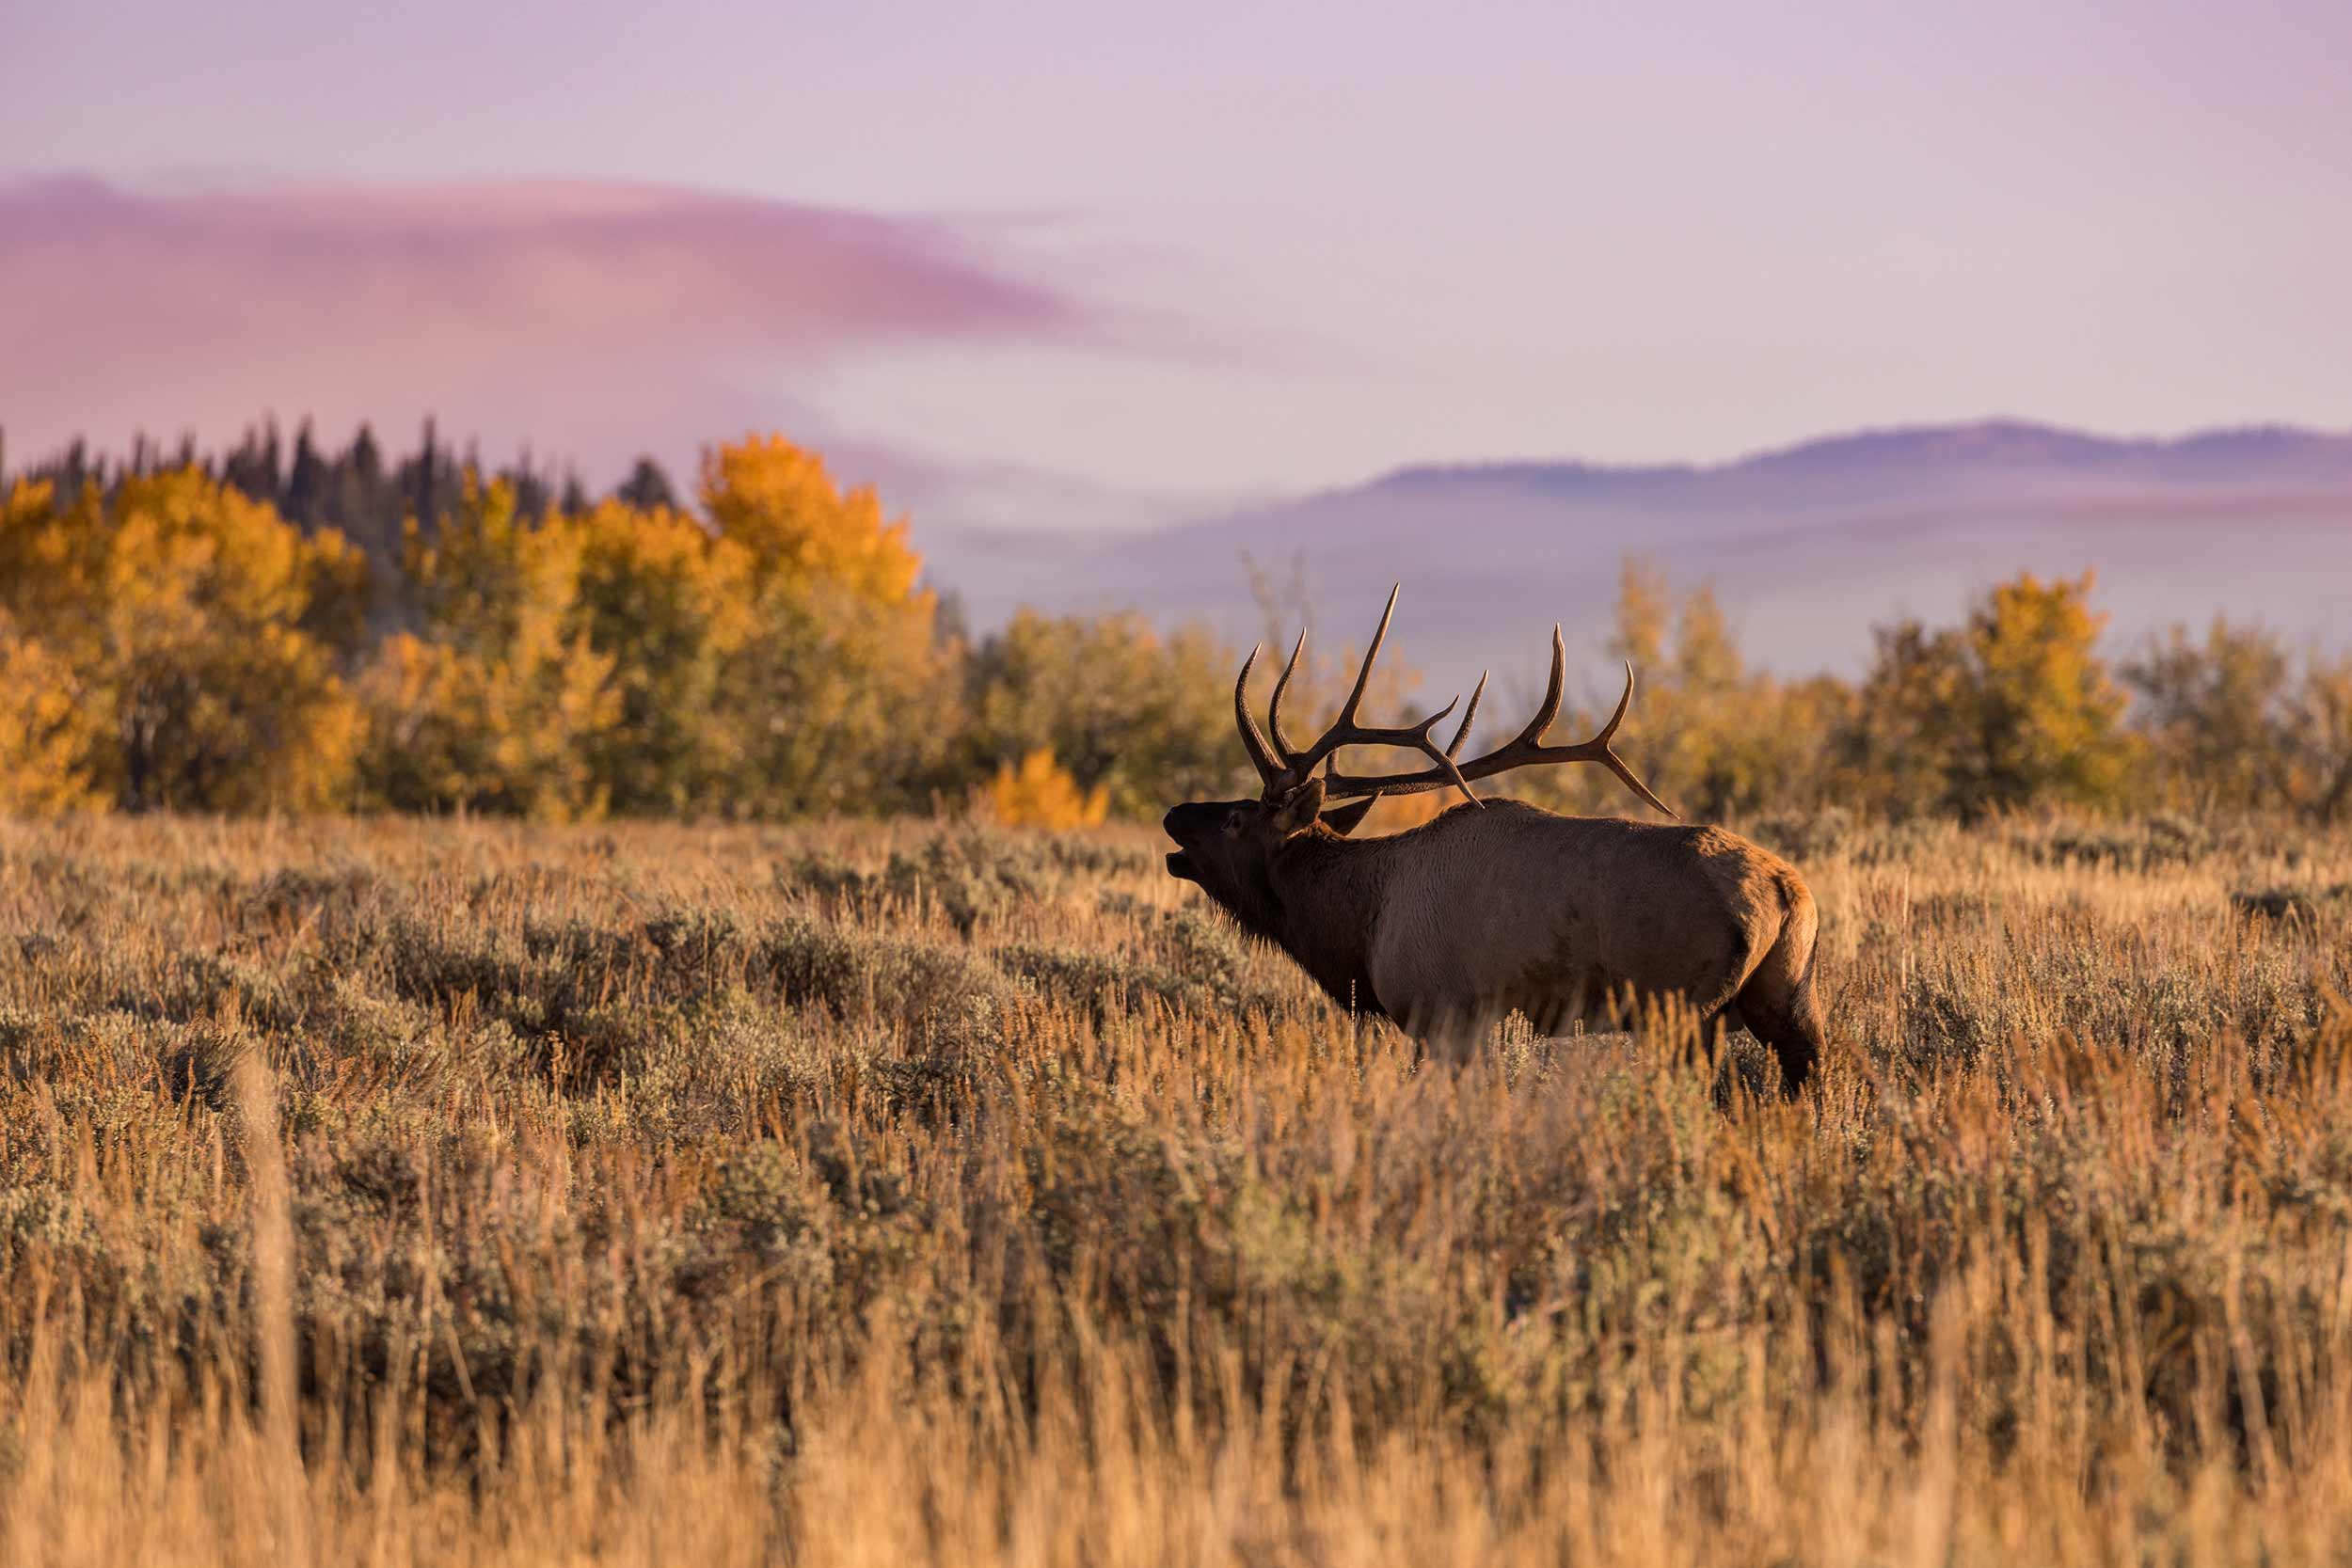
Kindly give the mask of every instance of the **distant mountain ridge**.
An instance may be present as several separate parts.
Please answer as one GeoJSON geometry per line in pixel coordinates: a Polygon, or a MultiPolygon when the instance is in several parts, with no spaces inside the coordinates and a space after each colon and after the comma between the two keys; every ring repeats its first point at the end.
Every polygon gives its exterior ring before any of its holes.
{"type": "Polygon", "coordinates": [[[2352,643],[2352,434],[2259,424],[2164,438],[2112,437],[2015,419],[1893,427],[1825,436],[1712,464],[1612,465],[1572,460],[1410,464],[1352,488],[1311,494],[1091,546],[999,541],[993,550],[957,549],[950,574],[983,626],[1023,602],[1052,610],[1134,605],[1164,619],[1206,618],[1245,644],[1259,633],[1239,556],[1305,572],[1319,636],[1359,640],[1391,581],[1404,582],[1398,647],[1448,690],[1486,665],[1502,673],[1540,658],[1543,635],[1561,619],[1588,663],[1597,657],[1622,557],[1649,556],[1684,586],[1712,579],[1751,657],[1780,670],[1856,669],[1868,657],[1872,626],[1909,612],[1936,623],[1956,619],[1972,594],[2021,570],[2070,575],[2095,569],[2119,647],[2175,620],[2201,625],[2217,611],[2328,644],[2352,643]]]}
{"type": "Polygon", "coordinates": [[[1684,463],[1613,465],[1581,460],[1531,460],[1419,464],[1402,467],[1374,480],[1366,488],[1408,487],[1476,478],[1569,490],[1590,484],[1724,483],[1768,474],[1920,473],[1962,468],[1978,473],[2051,470],[2137,475],[2152,479],[2224,481],[2250,477],[2284,477],[2288,471],[2352,480],[2352,432],[2334,434],[2278,423],[2219,428],[2169,438],[2105,436],[2026,420],[1999,419],[1955,424],[1893,426],[1818,437],[1711,464],[1684,463]]]}

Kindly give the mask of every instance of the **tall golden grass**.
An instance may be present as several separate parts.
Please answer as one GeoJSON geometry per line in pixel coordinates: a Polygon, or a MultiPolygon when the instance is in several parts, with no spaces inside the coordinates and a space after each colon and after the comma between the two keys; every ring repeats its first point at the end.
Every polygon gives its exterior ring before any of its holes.
{"type": "Polygon", "coordinates": [[[1688,1020],[1553,1042],[1508,1031],[1468,1069],[1422,1069],[1393,1033],[1350,1022],[1161,875],[1148,834],[980,835],[914,824],[805,830],[81,821],[0,831],[0,1560],[45,1563],[1633,1563],[2312,1562],[2352,1557],[2352,839],[2252,822],[1872,828],[1828,819],[1750,825],[1801,860],[1825,910],[1822,984],[1840,1043],[1818,1094],[1792,1107],[1753,1093],[1762,1064],[1744,1046],[1692,1063],[1688,1020]]]}

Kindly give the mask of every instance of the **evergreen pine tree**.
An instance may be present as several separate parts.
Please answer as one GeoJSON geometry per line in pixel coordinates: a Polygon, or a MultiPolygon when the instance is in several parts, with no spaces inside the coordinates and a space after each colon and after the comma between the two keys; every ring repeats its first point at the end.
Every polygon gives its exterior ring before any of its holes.
{"type": "Polygon", "coordinates": [[[314,529],[322,522],[327,500],[328,470],[315,445],[311,420],[306,416],[298,428],[295,447],[286,488],[285,516],[306,531],[314,529]]]}
{"type": "Polygon", "coordinates": [[[615,499],[641,509],[667,508],[675,509],[679,504],[674,485],[664,469],[648,454],[638,459],[627,478],[614,492],[615,499]]]}

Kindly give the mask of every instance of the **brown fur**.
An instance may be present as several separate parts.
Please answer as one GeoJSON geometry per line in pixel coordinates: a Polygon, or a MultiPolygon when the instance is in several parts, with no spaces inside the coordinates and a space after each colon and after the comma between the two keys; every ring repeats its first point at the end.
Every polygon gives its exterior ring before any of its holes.
{"type": "Polygon", "coordinates": [[[1512,1009],[1551,1033],[1581,1018],[1614,1023],[1644,997],[1680,996],[1710,1022],[1743,1023],[1779,1057],[1785,1091],[1794,1093],[1808,1078],[1825,1040],[1810,986],[1819,913],[1800,874],[1784,860],[1724,829],[1564,816],[1512,800],[1455,808],[1420,827],[1390,837],[1355,842],[1319,821],[1322,785],[1313,779],[1281,800],[1189,803],[1168,813],[1165,825],[1182,848],[1168,859],[1170,873],[1195,881],[1248,928],[1282,947],[1337,1001],[1394,1021],[1428,1046],[1457,1053],[1512,1009]]]}

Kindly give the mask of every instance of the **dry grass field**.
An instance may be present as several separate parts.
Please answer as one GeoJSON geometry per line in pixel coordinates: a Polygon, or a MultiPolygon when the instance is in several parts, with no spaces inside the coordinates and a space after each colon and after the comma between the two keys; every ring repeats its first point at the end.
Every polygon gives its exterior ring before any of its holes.
{"type": "Polygon", "coordinates": [[[2344,1562],[2352,1549],[2352,837],[2258,823],[2023,821],[1894,829],[1822,820],[1749,824],[1804,868],[1824,908],[1823,995],[1840,1042],[1815,1097],[1759,1097],[1761,1055],[1688,1062],[1688,1022],[1663,1017],[1635,1037],[1505,1038],[1468,1069],[1421,1069],[1392,1031],[1359,1028],[1161,872],[1152,833],[994,837],[918,822],[785,830],[83,820],[0,832],[0,1562],[1047,1564],[2344,1562]]]}

